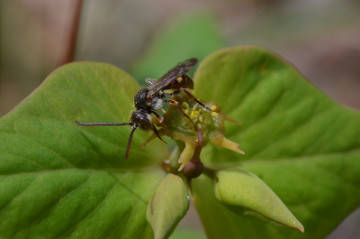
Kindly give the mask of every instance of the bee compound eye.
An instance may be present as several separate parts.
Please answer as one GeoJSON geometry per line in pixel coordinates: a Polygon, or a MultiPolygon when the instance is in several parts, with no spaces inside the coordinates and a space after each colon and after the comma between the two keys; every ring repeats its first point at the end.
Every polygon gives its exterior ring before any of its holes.
{"type": "Polygon", "coordinates": [[[151,115],[147,113],[144,113],[142,116],[141,120],[142,124],[147,125],[151,124],[151,115]]]}
{"type": "Polygon", "coordinates": [[[150,114],[143,110],[138,110],[134,111],[131,117],[131,122],[132,122],[136,125],[143,129],[149,128],[151,125],[152,118],[150,114]]]}
{"type": "Polygon", "coordinates": [[[143,112],[142,112],[138,110],[137,110],[133,112],[131,116],[131,121],[137,124],[141,122],[143,117],[143,112]]]}
{"type": "Polygon", "coordinates": [[[140,122],[141,125],[145,125],[149,124],[149,120],[148,122],[147,118],[142,118],[141,117],[140,122]]]}

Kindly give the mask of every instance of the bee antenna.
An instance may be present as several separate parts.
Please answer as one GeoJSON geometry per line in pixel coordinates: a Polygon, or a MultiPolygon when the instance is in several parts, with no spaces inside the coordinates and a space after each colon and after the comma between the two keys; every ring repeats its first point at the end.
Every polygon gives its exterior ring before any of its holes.
{"type": "Polygon", "coordinates": [[[133,123],[129,122],[130,123],[115,123],[99,122],[91,123],[87,123],[76,121],[74,122],[77,124],[83,126],[119,126],[128,125],[133,126],[133,123]]]}
{"type": "Polygon", "coordinates": [[[133,125],[133,127],[130,133],[130,134],[127,147],[125,157],[127,161],[129,157],[129,154],[131,146],[133,135],[135,131],[138,127],[135,125],[133,125]]]}

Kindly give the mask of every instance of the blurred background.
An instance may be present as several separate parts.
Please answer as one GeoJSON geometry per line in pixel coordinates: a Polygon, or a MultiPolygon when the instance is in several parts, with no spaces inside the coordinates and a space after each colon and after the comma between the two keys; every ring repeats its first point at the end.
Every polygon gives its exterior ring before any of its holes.
{"type": "MultiPolygon", "coordinates": [[[[333,99],[341,104],[354,109],[360,109],[360,2],[356,0],[228,0],[199,0],[195,1],[185,0],[127,0],[0,0],[0,116],[6,114],[38,86],[54,69],[71,60],[74,54],[76,61],[98,61],[111,63],[130,72],[142,85],[146,77],[158,78],[176,63],[190,57],[204,58],[210,53],[225,47],[248,44],[265,47],[275,52],[293,64],[309,80],[333,99]]],[[[171,238],[205,238],[200,221],[192,209],[175,233],[171,238]]],[[[360,211],[358,210],[344,221],[329,237],[330,239],[341,238],[360,238],[360,211]]]]}

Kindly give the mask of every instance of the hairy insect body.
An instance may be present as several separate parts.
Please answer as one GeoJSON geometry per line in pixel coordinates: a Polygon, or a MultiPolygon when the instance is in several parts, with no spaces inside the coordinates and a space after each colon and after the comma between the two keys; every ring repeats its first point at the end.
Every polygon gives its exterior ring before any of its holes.
{"type": "Polygon", "coordinates": [[[162,108],[164,103],[164,100],[162,98],[158,97],[154,97],[153,100],[152,98],[150,103],[151,107],[155,110],[158,110],[162,108]]]}
{"type": "Polygon", "coordinates": [[[178,64],[170,70],[158,80],[148,78],[145,80],[149,85],[149,86],[138,91],[134,98],[134,103],[136,110],[132,112],[129,123],[88,123],[76,122],[77,124],[85,126],[114,126],[129,125],[133,127],[129,137],[129,139],[125,157],[128,159],[131,143],[134,131],[138,128],[145,130],[152,130],[159,139],[163,141],[155,125],[162,125],[163,117],[156,112],[158,110],[163,110],[163,106],[165,103],[169,104],[176,105],[180,112],[184,115],[191,121],[192,121],[183,111],[179,103],[172,99],[172,96],[179,94],[180,92],[184,92],[202,106],[207,107],[191,94],[187,89],[193,89],[193,80],[185,74],[191,70],[193,66],[197,63],[198,59],[194,58],[191,58],[178,64]],[[157,117],[157,122],[153,119],[153,115],[157,117]]]}
{"type": "Polygon", "coordinates": [[[152,114],[154,114],[159,118],[157,119],[161,119],[161,115],[160,117],[155,111],[161,109],[163,106],[164,101],[162,100],[163,96],[161,95],[148,99],[147,96],[149,91],[146,87],[137,93],[134,98],[134,104],[137,110],[133,111],[133,112],[130,118],[130,122],[131,122],[138,127],[142,129],[152,129],[154,128],[150,126],[155,124],[152,119],[152,114]]]}

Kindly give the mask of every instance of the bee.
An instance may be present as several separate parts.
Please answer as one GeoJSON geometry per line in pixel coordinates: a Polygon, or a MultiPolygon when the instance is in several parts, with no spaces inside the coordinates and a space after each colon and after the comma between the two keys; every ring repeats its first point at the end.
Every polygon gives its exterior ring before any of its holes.
{"type": "Polygon", "coordinates": [[[136,110],[132,112],[129,123],[103,123],[99,122],[91,123],[87,123],[75,121],[78,125],[87,126],[120,126],[127,125],[132,126],[126,150],[125,159],[128,160],[134,131],[139,128],[147,131],[152,130],[157,137],[164,142],[154,124],[152,114],[156,116],[160,125],[163,123],[163,117],[156,112],[158,110],[163,110],[163,104],[171,104],[176,106],[182,114],[192,121],[186,114],[181,107],[179,103],[171,98],[173,96],[183,92],[198,103],[204,107],[207,108],[203,103],[190,93],[187,89],[193,89],[194,85],[193,80],[186,73],[190,71],[199,60],[196,58],[191,58],[179,63],[167,72],[167,73],[157,80],[148,78],[145,80],[148,86],[138,91],[134,98],[134,103],[136,110]]]}

